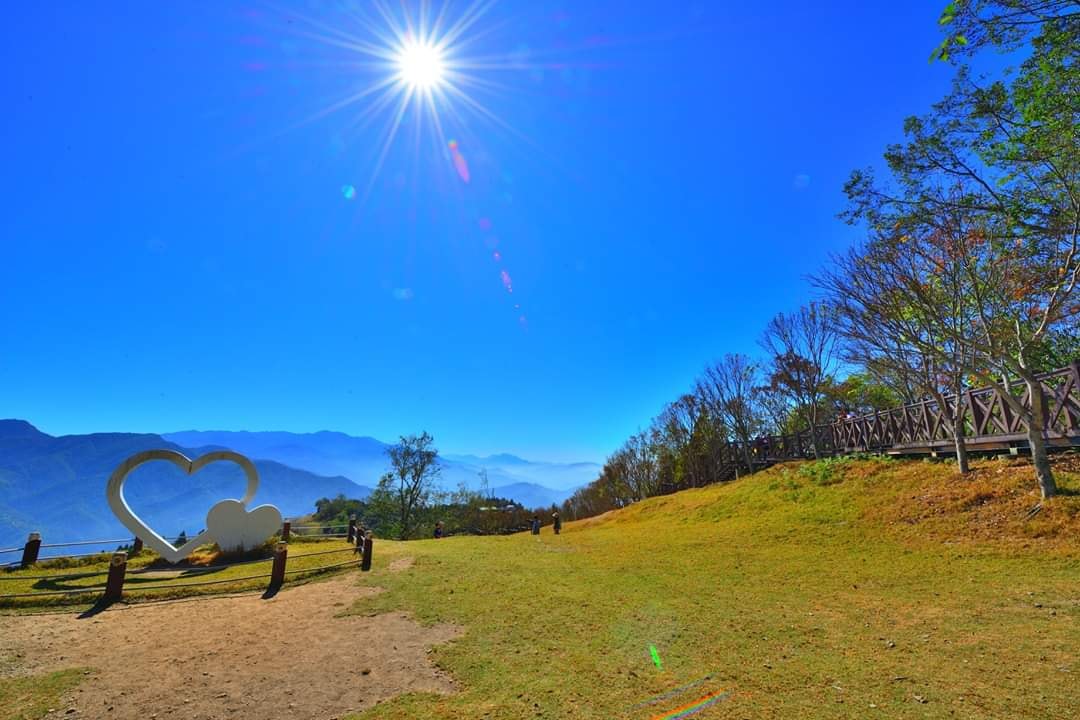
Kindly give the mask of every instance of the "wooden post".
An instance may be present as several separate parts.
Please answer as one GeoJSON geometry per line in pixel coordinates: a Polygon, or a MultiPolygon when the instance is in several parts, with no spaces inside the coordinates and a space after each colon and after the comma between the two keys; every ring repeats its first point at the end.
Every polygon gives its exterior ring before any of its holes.
{"type": "Polygon", "coordinates": [[[287,558],[287,543],[283,542],[278,542],[274,548],[273,562],[270,583],[270,589],[275,590],[283,584],[285,577],[285,573],[287,558]]]}
{"type": "Polygon", "coordinates": [[[288,542],[290,538],[291,526],[291,521],[284,521],[282,529],[281,538],[282,542],[288,542]]]}
{"type": "Polygon", "coordinates": [[[373,540],[372,532],[370,530],[366,532],[363,541],[363,552],[361,566],[361,571],[370,571],[372,562],[373,540]]]}
{"type": "Polygon", "coordinates": [[[119,602],[122,598],[124,580],[126,571],[127,553],[122,551],[113,553],[110,563],[106,587],[103,599],[105,603],[119,602]]]}
{"type": "Polygon", "coordinates": [[[40,533],[36,532],[29,533],[27,542],[24,547],[21,563],[21,569],[25,569],[37,562],[40,549],[42,543],[40,533]]]}
{"type": "Polygon", "coordinates": [[[132,550],[131,556],[138,555],[143,549],[144,544],[141,538],[136,537],[133,541],[132,550]]]}
{"type": "Polygon", "coordinates": [[[356,515],[350,515],[349,520],[347,541],[351,544],[355,543],[359,545],[359,540],[357,536],[356,527],[356,515]]]}

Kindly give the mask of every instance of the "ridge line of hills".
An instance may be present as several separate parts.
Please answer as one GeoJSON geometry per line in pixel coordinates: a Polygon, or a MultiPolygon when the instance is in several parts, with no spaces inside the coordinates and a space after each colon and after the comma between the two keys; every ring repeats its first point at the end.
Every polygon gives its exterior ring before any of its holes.
{"type": "MultiPolygon", "coordinates": [[[[41,532],[47,543],[100,538],[122,538],[128,534],[109,510],[104,492],[107,477],[122,460],[139,451],[155,448],[173,449],[191,456],[226,447],[251,457],[260,473],[260,488],[252,504],[273,503],[288,517],[312,513],[316,499],[340,495],[365,499],[387,467],[385,444],[371,437],[355,437],[327,430],[319,433],[255,432],[100,433],[57,436],[48,435],[23,419],[0,420],[0,547],[20,545],[31,531],[41,532]]],[[[125,485],[125,496],[138,515],[157,531],[168,537],[200,530],[209,507],[219,499],[243,495],[244,479],[238,467],[217,462],[188,477],[166,463],[148,463],[132,473],[125,485]]],[[[442,457],[442,489],[453,489],[460,483],[478,490],[480,468],[487,469],[491,496],[510,498],[530,508],[560,503],[578,487],[594,479],[600,468],[592,463],[535,463],[503,453],[484,458],[468,455],[442,457]],[[549,477],[554,488],[542,483],[549,477]]]]}

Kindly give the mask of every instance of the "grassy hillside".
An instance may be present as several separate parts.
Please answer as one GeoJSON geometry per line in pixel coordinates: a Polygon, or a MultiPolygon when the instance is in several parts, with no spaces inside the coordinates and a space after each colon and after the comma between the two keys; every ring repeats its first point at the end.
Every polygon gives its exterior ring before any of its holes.
{"type": "Polygon", "coordinates": [[[567,526],[561,536],[466,537],[407,543],[379,542],[376,573],[362,579],[387,591],[351,610],[360,614],[407,608],[424,622],[449,621],[466,627],[464,638],[433,650],[435,660],[462,682],[463,692],[447,697],[412,695],[378,706],[363,718],[652,718],[721,689],[730,694],[698,715],[711,718],[1071,718],[1080,715],[1080,490],[1080,474],[1068,471],[1075,459],[1058,460],[1063,494],[1026,521],[1024,517],[1037,502],[1030,467],[1021,461],[980,461],[973,479],[959,481],[949,464],[860,460],[784,465],[731,484],[678,493],[567,526]],[[385,573],[388,563],[405,555],[416,558],[410,571],[385,573]],[[711,678],[652,704],[640,704],[707,676],[711,678]],[[663,669],[650,656],[654,644],[663,669]]]}

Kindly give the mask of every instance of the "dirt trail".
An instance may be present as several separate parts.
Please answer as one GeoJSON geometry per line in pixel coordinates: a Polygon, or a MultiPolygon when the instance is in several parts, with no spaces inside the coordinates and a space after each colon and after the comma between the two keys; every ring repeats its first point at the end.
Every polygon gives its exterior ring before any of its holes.
{"type": "Polygon", "coordinates": [[[13,653],[19,662],[0,668],[0,675],[33,674],[60,668],[85,667],[91,671],[50,717],[130,719],[290,718],[295,720],[338,718],[403,693],[414,691],[454,692],[452,680],[429,662],[427,649],[459,636],[459,629],[448,624],[424,629],[404,614],[335,617],[356,599],[377,591],[357,586],[353,576],[345,576],[283,590],[273,599],[245,596],[114,607],[84,620],[72,615],[0,616],[0,635],[4,640],[4,654],[13,653]]]}

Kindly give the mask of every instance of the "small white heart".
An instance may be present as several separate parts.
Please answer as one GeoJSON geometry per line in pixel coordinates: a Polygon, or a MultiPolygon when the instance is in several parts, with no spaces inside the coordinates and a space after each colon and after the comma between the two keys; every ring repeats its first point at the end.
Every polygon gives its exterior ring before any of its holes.
{"type": "Polygon", "coordinates": [[[161,449],[144,451],[131,456],[121,463],[109,478],[106,489],[106,496],[111,509],[125,527],[168,562],[174,563],[186,557],[197,547],[210,541],[210,533],[206,530],[191,538],[178,549],[151,528],[130,509],[124,496],[123,485],[128,475],[136,468],[145,463],[157,460],[164,460],[172,463],[190,476],[206,465],[218,461],[234,462],[242,468],[247,480],[245,496],[238,502],[245,506],[255,495],[259,484],[258,473],[253,463],[247,457],[231,451],[216,451],[203,455],[193,461],[178,451],[161,449]]]}
{"type": "Polygon", "coordinates": [[[282,527],[282,517],[278,509],[271,505],[260,505],[248,511],[243,503],[235,500],[223,500],[214,505],[208,513],[206,519],[206,531],[217,543],[222,550],[227,552],[249,550],[259,546],[282,527]]]}

